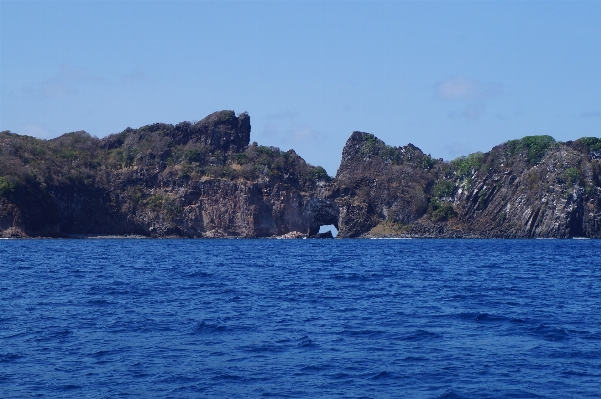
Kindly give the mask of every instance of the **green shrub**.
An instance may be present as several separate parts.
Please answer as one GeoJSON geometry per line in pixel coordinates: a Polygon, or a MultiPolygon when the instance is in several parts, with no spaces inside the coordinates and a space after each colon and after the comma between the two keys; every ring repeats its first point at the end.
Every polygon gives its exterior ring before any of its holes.
{"type": "Polygon", "coordinates": [[[583,144],[591,151],[595,151],[601,149],[601,139],[594,137],[584,137],[577,140],[577,141],[583,144]]]}
{"type": "Polygon", "coordinates": [[[585,188],[585,192],[587,196],[591,197],[595,196],[597,191],[596,187],[591,185],[587,185],[585,188]]]}
{"type": "Polygon", "coordinates": [[[158,194],[157,194],[147,198],[144,202],[145,204],[152,208],[156,208],[158,209],[162,208],[164,203],[168,202],[168,198],[162,195],[158,194]]]}
{"type": "Polygon", "coordinates": [[[398,150],[394,147],[390,146],[386,146],[381,152],[380,150],[380,156],[382,160],[386,163],[397,164],[400,162],[400,158],[398,150]]]}
{"type": "Polygon", "coordinates": [[[215,165],[210,165],[201,169],[200,172],[205,175],[210,177],[217,178],[223,178],[228,179],[232,178],[237,177],[237,173],[231,168],[227,166],[215,165]]]}
{"type": "Polygon", "coordinates": [[[160,194],[157,194],[150,197],[144,201],[146,205],[156,210],[165,210],[169,216],[173,216],[181,212],[181,207],[174,201],[168,197],[160,194]]]}
{"type": "Polygon", "coordinates": [[[455,185],[452,181],[446,180],[440,180],[434,188],[432,192],[432,195],[436,198],[451,197],[455,190],[455,185]]]}
{"type": "Polygon", "coordinates": [[[262,146],[258,146],[255,148],[255,152],[261,156],[269,157],[273,157],[277,155],[279,155],[280,151],[279,148],[274,147],[262,146]]]}
{"type": "Polygon", "coordinates": [[[366,133],[365,135],[366,141],[365,139],[365,144],[362,149],[362,152],[366,154],[373,154],[374,151],[377,143],[377,138],[372,134],[366,133]]]}
{"type": "Polygon", "coordinates": [[[248,159],[247,155],[244,153],[239,153],[235,155],[235,157],[236,163],[241,164],[241,165],[246,163],[248,159]]]}
{"type": "Polygon", "coordinates": [[[430,169],[436,164],[437,160],[433,158],[429,155],[424,155],[424,156],[421,163],[422,168],[426,169],[430,169]]]}
{"type": "Polygon", "coordinates": [[[226,122],[230,121],[235,118],[235,112],[230,110],[226,111],[221,112],[221,120],[222,122],[226,122]]]}
{"type": "Polygon", "coordinates": [[[311,180],[317,180],[330,181],[331,179],[324,168],[320,166],[316,166],[318,167],[313,168],[309,175],[311,180]]]}
{"type": "Polygon", "coordinates": [[[548,150],[556,145],[556,141],[553,137],[546,135],[542,135],[538,136],[527,136],[521,139],[515,140],[511,140],[506,143],[508,155],[514,156],[526,150],[526,158],[529,164],[534,165],[540,162],[548,150]]]}
{"type": "Polygon", "coordinates": [[[195,162],[199,163],[203,161],[203,154],[201,154],[200,150],[196,149],[192,150],[191,150],[184,152],[183,157],[183,161],[191,163],[195,162]]]}
{"type": "Polygon", "coordinates": [[[508,216],[506,211],[503,211],[497,215],[496,220],[497,224],[501,225],[502,224],[505,222],[508,216]]]}
{"type": "Polygon", "coordinates": [[[451,161],[451,165],[455,168],[456,173],[459,178],[469,178],[476,171],[481,169],[484,164],[485,159],[485,155],[481,152],[477,152],[471,154],[466,157],[465,156],[454,159],[456,160],[451,161]]]}
{"type": "Polygon", "coordinates": [[[487,193],[486,190],[481,190],[478,194],[478,195],[477,209],[482,209],[486,207],[486,197],[487,193]]]}
{"type": "Polygon", "coordinates": [[[15,183],[9,180],[5,177],[0,177],[0,195],[5,195],[11,192],[15,189],[15,183]]]}
{"type": "Polygon", "coordinates": [[[561,174],[561,180],[566,183],[566,184],[571,185],[575,184],[579,179],[580,175],[580,171],[576,168],[572,167],[567,169],[561,174]]]}
{"type": "Polygon", "coordinates": [[[456,217],[457,215],[451,203],[445,202],[440,202],[433,198],[429,203],[427,213],[431,216],[431,220],[434,222],[444,221],[456,217]]]}

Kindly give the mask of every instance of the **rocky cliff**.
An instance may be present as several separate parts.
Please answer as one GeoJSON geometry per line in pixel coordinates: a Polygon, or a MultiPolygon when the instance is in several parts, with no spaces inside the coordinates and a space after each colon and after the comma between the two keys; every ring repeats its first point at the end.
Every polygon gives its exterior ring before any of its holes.
{"type": "Polygon", "coordinates": [[[330,179],[323,168],[310,166],[293,151],[283,152],[276,148],[250,144],[250,117],[245,113],[236,116],[233,111],[221,111],[210,115],[197,123],[184,122],[176,125],[154,124],[98,139],[84,132],[75,132],[47,141],[5,132],[0,133],[0,236],[19,236],[138,235],[157,237],[177,236],[186,237],[266,237],[296,231],[311,235],[316,234],[321,224],[329,224],[337,219],[337,209],[332,202],[324,199],[324,188],[330,179]]]}
{"type": "Polygon", "coordinates": [[[331,196],[340,209],[339,230],[340,237],[382,236],[539,238],[601,237],[600,177],[601,173],[601,140],[596,138],[583,138],[573,142],[559,143],[549,136],[531,136],[499,145],[487,153],[477,153],[448,162],[433,159],[411,144],[404,147],[389,147],[369,133],[354,132],[343,150],[342,162],[334,183],[331,196]]]}
{"type": "Polygon", "coordinates": [[[501,144],[486,153],[477,153],[448,162],[430,157],[412,144],[402,147],[390,147],[370,133],[354,132],[344,146],[341,165],[334,179],[330,178],[323,168],[309,165],[292,150],[286,152],[250,142],[250,117],[245,113],[236,116],[232,110],[212,114],[197,123],[185,122],[174,125],[158,123],[97,139],[84,132],[73,132],[48,141],[6,132],[0,132],[0,237],[60,237],[98,235],[139,235],[153,237],[297,237],[317,234],[320,225],[336,225],[340,237],[408,236],[413,237],[601,237],[601,139],[585,138],[561,144],[548,136],[531,136],[501,144]]]}

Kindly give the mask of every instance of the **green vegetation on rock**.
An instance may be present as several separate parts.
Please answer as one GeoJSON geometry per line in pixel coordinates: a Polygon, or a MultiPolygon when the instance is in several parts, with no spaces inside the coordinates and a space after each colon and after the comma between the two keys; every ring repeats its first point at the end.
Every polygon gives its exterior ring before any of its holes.
{"type": "Polygon", "coordinates": [[[481,169],[484,164],[485,159],[485,155],[481,152],[477,152],[471,154],[466,157],[464,156],[457,158],[450,163],[455,169],[457,177],[462,178],[466,178],[470,177],[475,172],[481,169]]]}
{"type": "Polygon", "coordinates": [[[5,195],[11,192],[15,189],[15,183],[11,181],[6,177],[0,176],[0,196],[5,195]]]}
{"type": "Polygon", "coordinates": [[[384,162],[384,163],[391,164],[398,164],[400,161],[400,156],[397,148],[390,146],[386,146],[385,148],[380,151],[380,156],[384,162]]]}
{"type": "Polygon", "coordinates": [[[561,176],[561,180],[565,183],[569,185],[573,185],[579,181],[580,177],[580,173],[579,169],[574,167],[571,167],[562,172],[561,176]]]}
{"type": "Polygon", "coordinates": [[[433,189],[432,193],[433,197],[440,199],[440,198],[452,196],[455,190],[455,185],[452,181],[448,180],[440,180],[437,184],[433,189]]]}
{"type": "Polygon", "coordinates": [[[331,180],[330,176],[329,176],[324,168],[320,166],[316,166],[309,174],[310,178],[314,180],[321,181],[326,181],[326,182],[331,180]]]}
{"type": "Polygon", "coordinates": [[[314,233],[322,224],[336,224],[341,237],[412,235],[434,237],[459,237],[473,234],[488,237],[572,236],[585,234],[601,237],[601,218],[599,190],[601,183],[601,139],[590,137],[559,144],[551,136],[529,136],[500,145],[485,154],[478,152],[447,162],[440,162],[411,144],[401,147],[389,146],[372,134],[354,131],[346,144],[336,179],[332,179],[322,167],[309,165],[294,152],[250,142],[250,118],[244,113],[237,117],[232,111],[220,111],[198,122],[182,122],[176,125],[155,123],[99,139],[82,131],[69,133],[52,140],[42,140],[0,131],[0,200],[2,223],[12,223],[29,236],[56,236],[96,232],[158,236],[220,237],[225,236],[265,237],[283,234],[293,230],[314,233]],[[578,215],[588,215],[579,221],[578,215]]]}
{"type": "Polygon", "coordinates": [[[146,170],[145,175],[156,173],[159,180],[169,179],[175,176],[179,179],[200,179],[204,176],[222,179],[237,179],[252,180],[263,178],[279,180],[290,185],[301,187],[330,179],[325,170],[308,164],[292,150],[284,152],[277,148],[234,142],[223,146],[222,141],[216,141],[210,129],[223,124],[236,125],[237,120],[233,111],[225,111],[211,115],[208,124],[183,122],[175,126],[169,124],[155,123],[135,129],[130,128],[101,140],[81,131],[65,134],[55,139],[45,140],[13,134],[7,131],[0,133],[3,151],[0,161],[0,170],[6,175],[0,183],[0,190],[4,193],[13,189],[15,184],[36,181],[45,185],[66,184],[90,184],[103,187],[110,183],[106,173],[116,172],[127,175],[134,174],[136,170],[146,170]],[[229,147],[242,149],[236,153],[231,151],[229,147]]]}
{"type": "Polygon", "coordinates": [[[385,237],[398,236],[404,234],[406,231],[406,227],[400,223],[389,220],[385,220],[371,229],[367,235],[369,237],[385,237]]]}
{"type": "Polygon", "coordinates": [[[553,137],[546,135],[541,135],[539,136],[528,136],[515,140],[511,140],[506,143],[508,155],[512,157],[525,151],[526,159],[530,165],[535,165],[539,163],[548,150],[552,148],[557,144],[553,137]]]}
{"type": "Polygon", "coordinates": [[[457,214],[453,207],[451,203],[439,201],[435,199],[432,199],[429,204],[427,213],[431,216],[431,220],[434,222],[440,222],[448,220],[453,218],[457,216],[457,214]]]}
{"type": "Polygon", "coordinates": [[[592,137],[584,137],[577,140],[576,139],[576,143],[580,143],[587,147],[589,151],[596,151],[601,149],[601,140],[600,138],[592,137]]]}
{"type": "Polygon", "coordinates": [[[428,154],[429,155],[424,155],[422,159],[422,164],[421,166],[425,169],[430,169],[436,165],[437,161],[437,160],[433,158],[428,154]]]}

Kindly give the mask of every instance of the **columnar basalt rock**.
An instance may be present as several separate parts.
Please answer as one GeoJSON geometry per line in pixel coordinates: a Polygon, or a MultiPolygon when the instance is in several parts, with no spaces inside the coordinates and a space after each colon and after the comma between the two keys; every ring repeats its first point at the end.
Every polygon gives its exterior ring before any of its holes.
{"type": "Polygon", "coordinates": [[[345,146],[332,197],[340,207],[340,236],[347,237],[386,236],[439,237],[540,238],[601,237],[601,216],[600,195],[601,163],[595,155],[601,145],[601,139],[585,138],[574,142],[556,143],[550,136],[532,136],[499,145],[486,154],[478,153],[449,162],[434,160],[412,145],[404,147],[389,147],[372,135],[354,132],[345,146]]]}

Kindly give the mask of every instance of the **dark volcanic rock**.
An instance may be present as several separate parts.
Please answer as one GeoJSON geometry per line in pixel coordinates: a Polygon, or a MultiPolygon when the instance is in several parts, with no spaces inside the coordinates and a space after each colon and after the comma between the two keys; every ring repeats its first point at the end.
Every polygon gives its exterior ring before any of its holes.
{"type": "Polygon", "coordinates": [[[487,153],[477,153],[448,162],[434,159],[413,145],[390,147],[370,133],[354,132],[343,149],[342,162],[334,180],[322,168],[309,165],[293,151],[250,144],[250,118],[245,112],[237,116],[233,111],[219,111],[198,122],[183,122],[176,125],[156,123],[98,139],[82,131],[69,133],[47,141],[0,131],[0,237],[114,235],[137,235],[157,237],[317,237],[320,225],[335,225],[341,237],[405,236],[418,237],[601,237],[601,139],[586,137],[572,142],[558,143],[550,136],[531,136],[499,145],[487,153]]]}
{"type": "Polygon", "coordinates": [[[338,210],[333,201],[326,199],[324,187],[330,179],[322,168],[309,165],[293,151],[283,152],[276,148],[250,145],[250,117],[245,113],[236,116],[233,111],[220,111],[212,114],[197,123],[184,122],[174,125],[156,123],[136,129],[128,129],[100,140],[82,132],[69,133],[53,140],[46,141],[4,132],[0,133],[0,236],[31,236],[140,235],[158,237],[267,237],[297,231],[307,234],[316,234],[320,225],[337,223],[338,210]]]}
{"type": "Polygon", "coordinates": [[[348,140],[343,150],[341,165],[337,173],[332,196],[340,209],[339,230],[339,237],[357,237],[365,234],[383,221],[387,220],[403,224],[409,224],[421,218],[427,212],[428,200],[427,194],[434,182],[435,176],[431,170],[438,162],[411,144],[404,147],[389,147],[370,133],[354,132],[348,140]]]}
{"type": "Polygon", "coordinates": [[[378,236],[536,238],[601,237],[600,181],[601,163],[595,155],[601,146],[601,139],[585,138],[570,143],[556,143],[550,136],[532,136],[510,141],[494,148],[486,154],[478,153],[448,163],[432,159],[410,144],[405,147],[389,147],[372,135],[355,132],[349,139],[343,151],[343,159],[335,181],[332,196],[340,208],[339,235],[343,237],[378,236]]]}
{"type": "Polygon", "coordinates": [[[334,238],[331,230],[326,231],[328,232],[320,233],[319,233],[312,237],[314,238],[321,239],[332,239],[334,238]]]}

